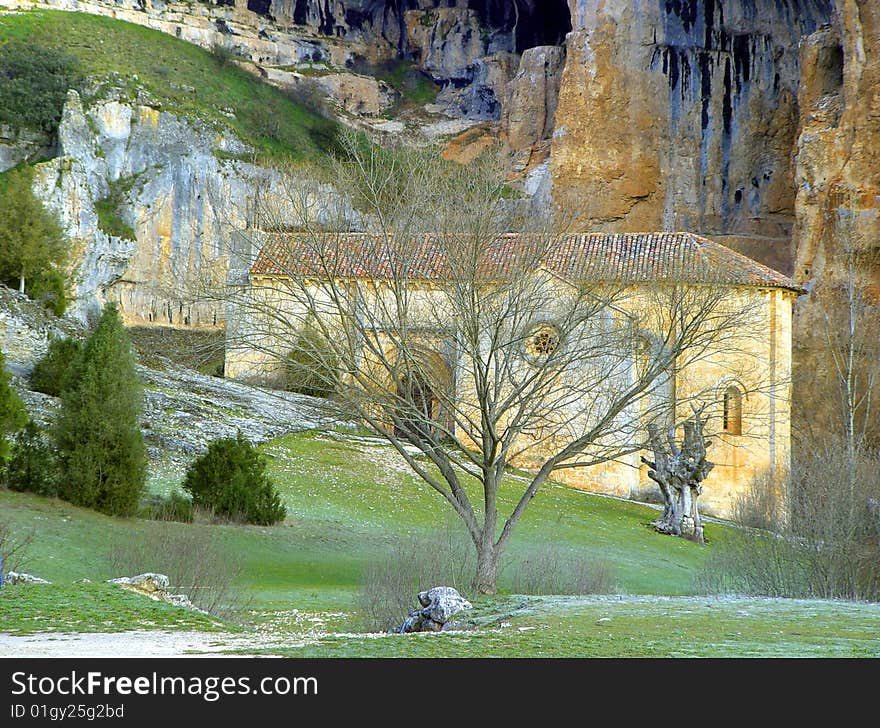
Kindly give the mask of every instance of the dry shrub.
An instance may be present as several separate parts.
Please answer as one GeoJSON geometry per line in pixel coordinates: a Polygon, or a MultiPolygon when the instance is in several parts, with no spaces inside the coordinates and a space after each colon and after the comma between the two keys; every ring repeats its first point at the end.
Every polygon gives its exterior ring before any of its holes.
{"type": "Polygon", "coordinates": [[[862,451],[850,459],[843,444],[830,442],[801,459],[793,471],[786,499],[779,498],[764,479],[757,479],[738,504],[735,515],[747,529],[720,542],[697,579],[698,586],[711,593],[737,593],[770,596],[880,600],[880,458],[877,453],[862,451]]]}
{"type": "Polygon", "coordinates": [[[460,530],[451,525],[433,536],[402,536],[393,540],[383,558],[367,566],[362,573],[358,604],[360,625],[366,632],[390,631],[401,625],[409,612],[418,606],[416,597],[419,592],[438,586],[450,586],[460,591],[467,589],[470,585],[475,563],[472,544],[460,530]]]}
{"type": "MultiPolygon", "coordinates": [[[[392,541],[385,556],[366,567],[362,575],[359,605],[361,626],[367,631],[389,631],[401,625],[408,613],[417,606],[417,593],[436,586],[450,586],[462,592],[471,590],[476,563],[473,544],[462,530],[452,522],[433,536],[402,536],[392,541]]],[[[507,560],[503,569],[511,574],[509,581],[513,592],[523,594],[581,594],[612,593],[616,591],[615,581],[610,564],[603,559],[593,560],[556,544],[546,543],[507,560]]]]}
{"type": "Polygon", "coordinates": [[[0,521],[0,560],[2,560],[2,573],[5,574],[14,571],[18,572],[22,571],[29,557],[29,550],[35,539],[36,533],[34,529],[23,532],[13,529],[11,525],[4,521],[0,521]]]}
{"type": "Polygon", "coordinates": [[[797,542],[772,532],[753,530],[744,530],[733,535],[717,546],[695,578],[696,587],[700,592],[714,594],[756,595],[771,597],[804,598],[815,596],[811,586],[810,569],[803,550],[797,542]]]}
{"type": "Polygon", "coordinates": [[[109,558],[110,565],[117,576],[131,576],[149,571],[168,575],[173,592],[186,594],[196,606],[216,616],[231,619],[248,607],[248,600],[240,585],[240,578],[243,572],[243,561],[223,547],[215,533],[210,527],[183,527],[169,523],[155,522],[148,531],[126,537],[113,544],[109,558]]]}
{"type": "Polygon", "coordinates": [[[612,593],[617,590],[611,565],[604,559],[590,559],[561,545],[548,542],[531,548],[509,561],[505,568],[510,574],[511,589],[514,593],[536,595],[568,595],[612,593]]]}

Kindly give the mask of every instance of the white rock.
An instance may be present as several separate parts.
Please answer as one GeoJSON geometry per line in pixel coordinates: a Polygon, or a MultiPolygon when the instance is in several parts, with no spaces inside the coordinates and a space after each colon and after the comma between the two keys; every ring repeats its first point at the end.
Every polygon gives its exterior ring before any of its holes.
{"type": "Polygon", "coordinates": [[[39,577],[27,573],[11,571],[3,579],[4,585],[41,584],[50,584],[51,582],[39,577]]]}

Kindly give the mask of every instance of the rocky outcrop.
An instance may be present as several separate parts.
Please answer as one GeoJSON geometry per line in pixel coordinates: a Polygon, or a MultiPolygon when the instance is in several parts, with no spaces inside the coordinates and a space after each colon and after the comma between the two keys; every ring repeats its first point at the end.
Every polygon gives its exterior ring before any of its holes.
{"type": "Polygon", "coordinates": [[[796,227],[794,238],[796,249],[795,279],[810,288],[818,284],[833,285],[848,275],[845,262],[850,248],[859,269],[855,274],[880,298],[880,123],[880,6],[871,0],[838,0],[839,23],[807,37],[801,47],[800,130],[796,149],[797,171],[796,227]]]}
{"type": "Polygon", "coordinates": [[[508,86],[502,122],[508,146],[515,155],[515,171],[522,171],[531,165],[533,161],[543,162],[549,154],[550,139],[554,130],[562,70],[565,62],[565,50],[557,46],[539,46],[525,51],[522,56],[517,73],[508,86]]]}
{"type": "Polygon", "coordinates": [[[33,161],[50,156],[53,152],[51,141],[45,134],[25,129],[15,130],[6,125],[0,125],[0,173],[12,168],[23,162],[33,161]]]}
{"type": "Polygon", "coordinates": [[[58,217],[72,242],[73,316],[83,321],[99,313],[104,301],[116,300],[127,323],[157,323],[188,326],[220,326],[225,314],[219,303],[194,302],[194,290],[208,274],[223,279],[229,256],[228,231],[248,227],[255,189],[270,186],[274,173],[239,159],[250,151],[233,135],[201,122],[159,110],[159,104],[145,95],[133,103],[111,95],[85,110],[76,91],[69,92],[58,133],[59,157],[37,165],[34,184],[36,193],[58,217]],[[131,229],[131,235],[112,234],[120,226],[107,227],[107,215],[131,229]]]}
{"type": "Polygon", "coordinates": [[[197,608],[186,594],[174,594],[170,592],[170,580],[167,575],[155,573],[145,573],[131,577],[121,577],[109,580],[108,583],[117,585],[129,591],[146,596],[155,601],[160,601],[203,614],[208,614],[204,610],[197,608]]]}
{"type": "Polygon", "coordinates": [[[571,0],[574,31],[569,35],[551,156],[554,195],[582,202],[581,219],[585,227],[618,231],[686,229],[706,233],[784,269],[794,211],[795,190],[791,154],[797,134],[797,91],[800,77],[798,47],[801,39],[832,19],[831,0],[805,0],[797,3],[775,0],[664,0],[635,4],[621,0],[571,0]]]}
{"type": "Polygon", "coordinates": [[[411,612],[397,631],[401,633],[430,632],[438,632],[448,630],[454,616],[464,611],[471,609],[472,605],[455,589],[451,587],[442,586],[418,593],[418,599],[421,607],[411,612]]]}
{"type": "MultiPolygon", "coordinates": [[[[340,425],[356,426],[327,401],[294,393],[266,390],[185,369],[165,360],[163,370],[140,366],[138,371],[144,386],[144,406],[140,422],[149,456],[157,461],[185,465],[196,455],[205,451],[212,440],[223,437],[234,437],[238,431],[253,442],[261,443],[292,432],[316,429],[331,430],[340,425]]],[[[0,286],[0,347],[6,356],[6,366],[13,375],[13,382],[31,417],[42,427],[49,428],[57,415],[59,399],[26,389],[27,378],[36,360],[45,353],[52,336],[84,337],[85,329],[68,318],[59,319],[22,294],[0,286]]]]}
{"type": "Polygon", "coordinates": [[[52,583],[47,580],[27,573],[11,571],[7,574],[0,581],[4,585],[8,586],[21,585],[46,585],[52,583]]]}

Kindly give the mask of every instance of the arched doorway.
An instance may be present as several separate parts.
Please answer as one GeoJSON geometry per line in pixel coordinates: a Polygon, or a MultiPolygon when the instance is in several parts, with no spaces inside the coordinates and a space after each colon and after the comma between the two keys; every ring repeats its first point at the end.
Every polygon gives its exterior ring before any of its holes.
{"type": "Polygon", "coordinates": [[[402,400],[395,432],[398,436],[414,435],[424,437],[434,434],[436,430],[435,424],[439,405],[438,398],[425,377],[418,373],[410,372],[401,377],[397,386],[398,397],[402,400]]]}
{"type": "Polygon", "coordinates": [[[442,355],[428,346],[413,346],[405,359],[401,356],[397,359],[395,419],[395,432],[399,436],[421,439],[437,435],[439,430],[447,426],[448,407],[453,390],[453,378],[451,369],[442,355]]]}

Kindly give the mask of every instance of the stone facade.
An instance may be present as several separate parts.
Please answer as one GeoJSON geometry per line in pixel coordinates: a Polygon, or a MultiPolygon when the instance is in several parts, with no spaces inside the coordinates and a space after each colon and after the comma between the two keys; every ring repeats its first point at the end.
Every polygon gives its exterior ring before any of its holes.
{"type": "MultiPolygon", "coordinates": [[[[733,282],[719,284],[714,272],[708,272],[706,281],[692,280],[687,286],[720,286],[730,310],[747,312],[742,323],[733,334],[713,342],[700,356],[682,360],[674,367],[674,375],[620,415],[626,423],[620,431],[637,432],[661,410],[673,412],[676,422],[688,418],[692,401],[706,405],[712,442],[708,456],[716,465],[705,484],[701,504],[709,514],[730,518],[738,496],[757,478],[764,478],[781,492],[788,476],[790,455],[792,308],[799,291],[787,278],[762,267],[748,268],[750,261],[734,257],[748,272],[733,282]],[[737,393],[736,426],[731,423],[732,413],[725,397],[732,389],[737,393]]],[[[253,265],[241,291],[262,303],[228,312],[226,371],[228,378],[264,381],[280,374],[283,355],[291,348],[294,332],[280,329],[274,320],[300,321],[308,319],[302,296],[292,295],[286,274],[279,268],[280,248],[275,248],[253,265]]],[[[416,273],[410,286],[409,303],[412,326],[425,319],[417,348],[425,352],[419,368],[431,372],[432,384],[453,392],[457,407],[465,411],[473,401],[466,366],[451,335],[443,334],[437,312],[446,310],[444,284],[431,274],[437,269],[432,257],[413,256],[425,262],[424,273],[416,273]]],[[[659,495],[636,451],[599,466],[569,468],[553,474],[557,479],[584,490],[639,500],[656,500],[659,495]]],[[[646,321],[666,282],[643,278],[627,286],[608,313],[618,322],[646,321]]],[[[381,283],[354,278],[365,312],[378,332],[388,326],[381,317],[391,308],[381,283]]],[[[532,445],[526,434],[518,447],[524,451],[512,464],[533,471],[550,455],[560,449],[559,434],[548,438],[538,432],[532,445]]],[[[573,285],[557,274],[569,263],[560,257],[550,269],[540,268],[534,275],[547,276],[555,293],[547,300],[562,300],[573,285]]],[[[324,289],[316,282],[307,297],[310,302],[319,301],[324,289]]],[[[389,340],[379,346],[387,359],[394,360],[393,344],[389,340]]],[[[588,424],[580,409],[572,417],[575,429],[588,424]]],[[[678,234],[634,236],[653,239],[688,238],[678,234]]],[[[361,366],[370,366],[370,356],[365,348],[361,366]]],[[[712,243],[711,253],[724,250],[712,243]]],[[[639,355],[634,349],[630,360],[634,362],[639,355]]],[[[632,373],[636,365],[623,368],[632,373]]],[[[547,310],[548,321],[554,312],[547,310]]]]}

